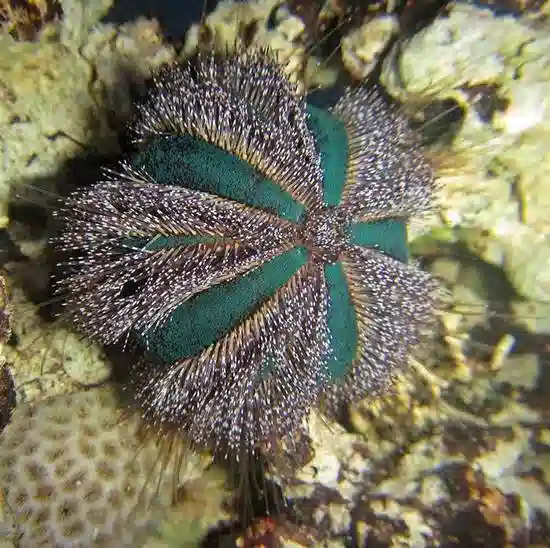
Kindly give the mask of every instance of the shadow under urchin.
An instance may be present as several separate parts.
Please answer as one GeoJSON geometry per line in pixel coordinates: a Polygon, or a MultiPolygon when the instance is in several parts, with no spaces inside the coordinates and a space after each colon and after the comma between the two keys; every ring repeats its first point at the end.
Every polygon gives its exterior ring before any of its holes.
{"type": "Polygon", "coordinates": [[[135,402],[148,424],[180,432],[194,445],[237,459],[293,447],[311,409],[333,410],[344,404],[381,393],[403,368],[435,316],[437,285],[430,275],[408,264],[407,222],[433,208],[434,177],[406,120],[375,91],[362,87],[348,91],[330,111],[313,107],[299,94],[269,51],[239,52],[225,56],[201,54],[197,62],[166,67],[156,77],[132,127],[138,151],[94,186],[71,193],[57,213],[62,228],[54,246],[68,254],[57,282],[70,319],[81,332],[102,344],[138,347],[141,356],[129,367],[127,382],[135,402]]]}

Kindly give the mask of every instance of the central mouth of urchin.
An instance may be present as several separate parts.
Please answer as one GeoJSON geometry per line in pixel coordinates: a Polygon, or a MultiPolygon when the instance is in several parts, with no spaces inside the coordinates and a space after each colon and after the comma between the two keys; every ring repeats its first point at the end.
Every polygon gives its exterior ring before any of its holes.
{"type": "Polygon", "coordinates": [[[349,222],[336,207],[327,206],[321,209],[313,211],[308,213],[302,225],[301,236],[301,241],[303,245],[315,255],[328,262],[336,262],[341,254],[347,247],[350,235],[349,222]]]}

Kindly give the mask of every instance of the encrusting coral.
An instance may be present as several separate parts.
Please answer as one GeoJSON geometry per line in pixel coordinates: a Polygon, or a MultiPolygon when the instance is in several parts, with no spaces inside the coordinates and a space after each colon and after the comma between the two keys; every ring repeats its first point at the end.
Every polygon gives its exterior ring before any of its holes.
{"type": "Polygon", "coordinates": [[[114,388],[108,386],[83,392],[52,397],[37,403],[24,404],[17,408],[9,425],[0,436],[0,477],[4,490],[5,502],[15,524],[15,536],[18,546],[32,548],[58,546],[92,546],[131,547],[139,545],[156,529],[157,521],[174,502],[176,488],[200,476],[210,461],[176,443],[173,438],[165,439],[157,434],[150,436],[138,416],[121,412],[121,405],[114,388]]]}

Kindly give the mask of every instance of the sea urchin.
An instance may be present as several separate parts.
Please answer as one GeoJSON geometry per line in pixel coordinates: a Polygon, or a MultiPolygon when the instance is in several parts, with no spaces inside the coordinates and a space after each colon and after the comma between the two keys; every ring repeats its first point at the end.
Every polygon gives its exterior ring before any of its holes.
{"type": "Polygon", "coordinates": [[[58,213],[63,225],[56,246],[70,253],[59,286],[65,295],[68,313],[80,331],[105,344],[135,341],[143,355],[128,373],[142,416],[156,424],[179,428],[195,443],[237,455],[272,446],[274,442],[291,441],[310,409],[327,402],[332,406],[380,392],[403,367],[433,316],[436,283],[429,275],[407,263],[406,225],[409,219],[432,208],[433,174],[404,118],[376,92],[361,88],[348,91],[331,111],[309,106],[268,52],[239,52],[223,57],[203,54],[196,63],[168,67],[158,74],[134,124],[139,151],[103,181],[69,196],[58,213]]]}

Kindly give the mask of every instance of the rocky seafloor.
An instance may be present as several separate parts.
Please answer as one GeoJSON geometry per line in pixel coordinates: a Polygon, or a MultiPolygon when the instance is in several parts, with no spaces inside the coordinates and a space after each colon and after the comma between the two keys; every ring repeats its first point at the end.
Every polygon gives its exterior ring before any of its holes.
{"type": "MultiPolygon", "coordinates": [[[[132,101],[158,67],[204,49],[222,50],[237,43],[274,49],[304,91],[375,78],[400,105],[423,136],[438,173],[441,212],[411,228],[411,247],[417,259],[441,278],[448,291],[448,305],[440,314],[440,328],[390,395],[353,406],[340,425],[313,418],[302,467],[284,478],[284,492],[293,505],[276,516],[263,540],[288,546],[447,547],[550,546],[550,3],[542,1],[444,2],[379,2],[223,1],[199,24],[190,27],[182,44],[167,41],[158,22],[145,16],[121,25],[102,21],[112,2],[62,0],[52,12],[53,2],[28,2],[28,12],[14,12],[10,2],[0,2],[0,135],[1,145],[0,192],[1,254],[12,305],[3,304],[2,323],[7,316],[13,334],[1,346],[5,371],[0,402],[11,408],[12,376],[17,404],[0,446],[0,478],[4,487],[2,541],[8,546],[49,546],[48,527],[74,547],[93,530],[94,546],[198,546],[209,530],[209,542],[231,546],[233,537],[215,529],[233,518],[224,470],[204,455],[185,454],[186,465],[179,469],[177,505],[172,504],[172,462],[167,462],[158,493],[135,493],[144,475],[159,473],[151,461],[164,451],[162,440],[149,440],[138,463],[133,457],[143,434],[132,420],[119,422],[110,364],[101,350],[50,316],[55,303],[47,302],[50,267],[44,256],[55,197],[98,176],[98,166],[122,153],[124,125],[132,114],[132,101]],[[45,471],[40,466],[49,456],[53,464],[45,471]]],[[[240,543],[255,546],[251,535],[240,543]]]]}

